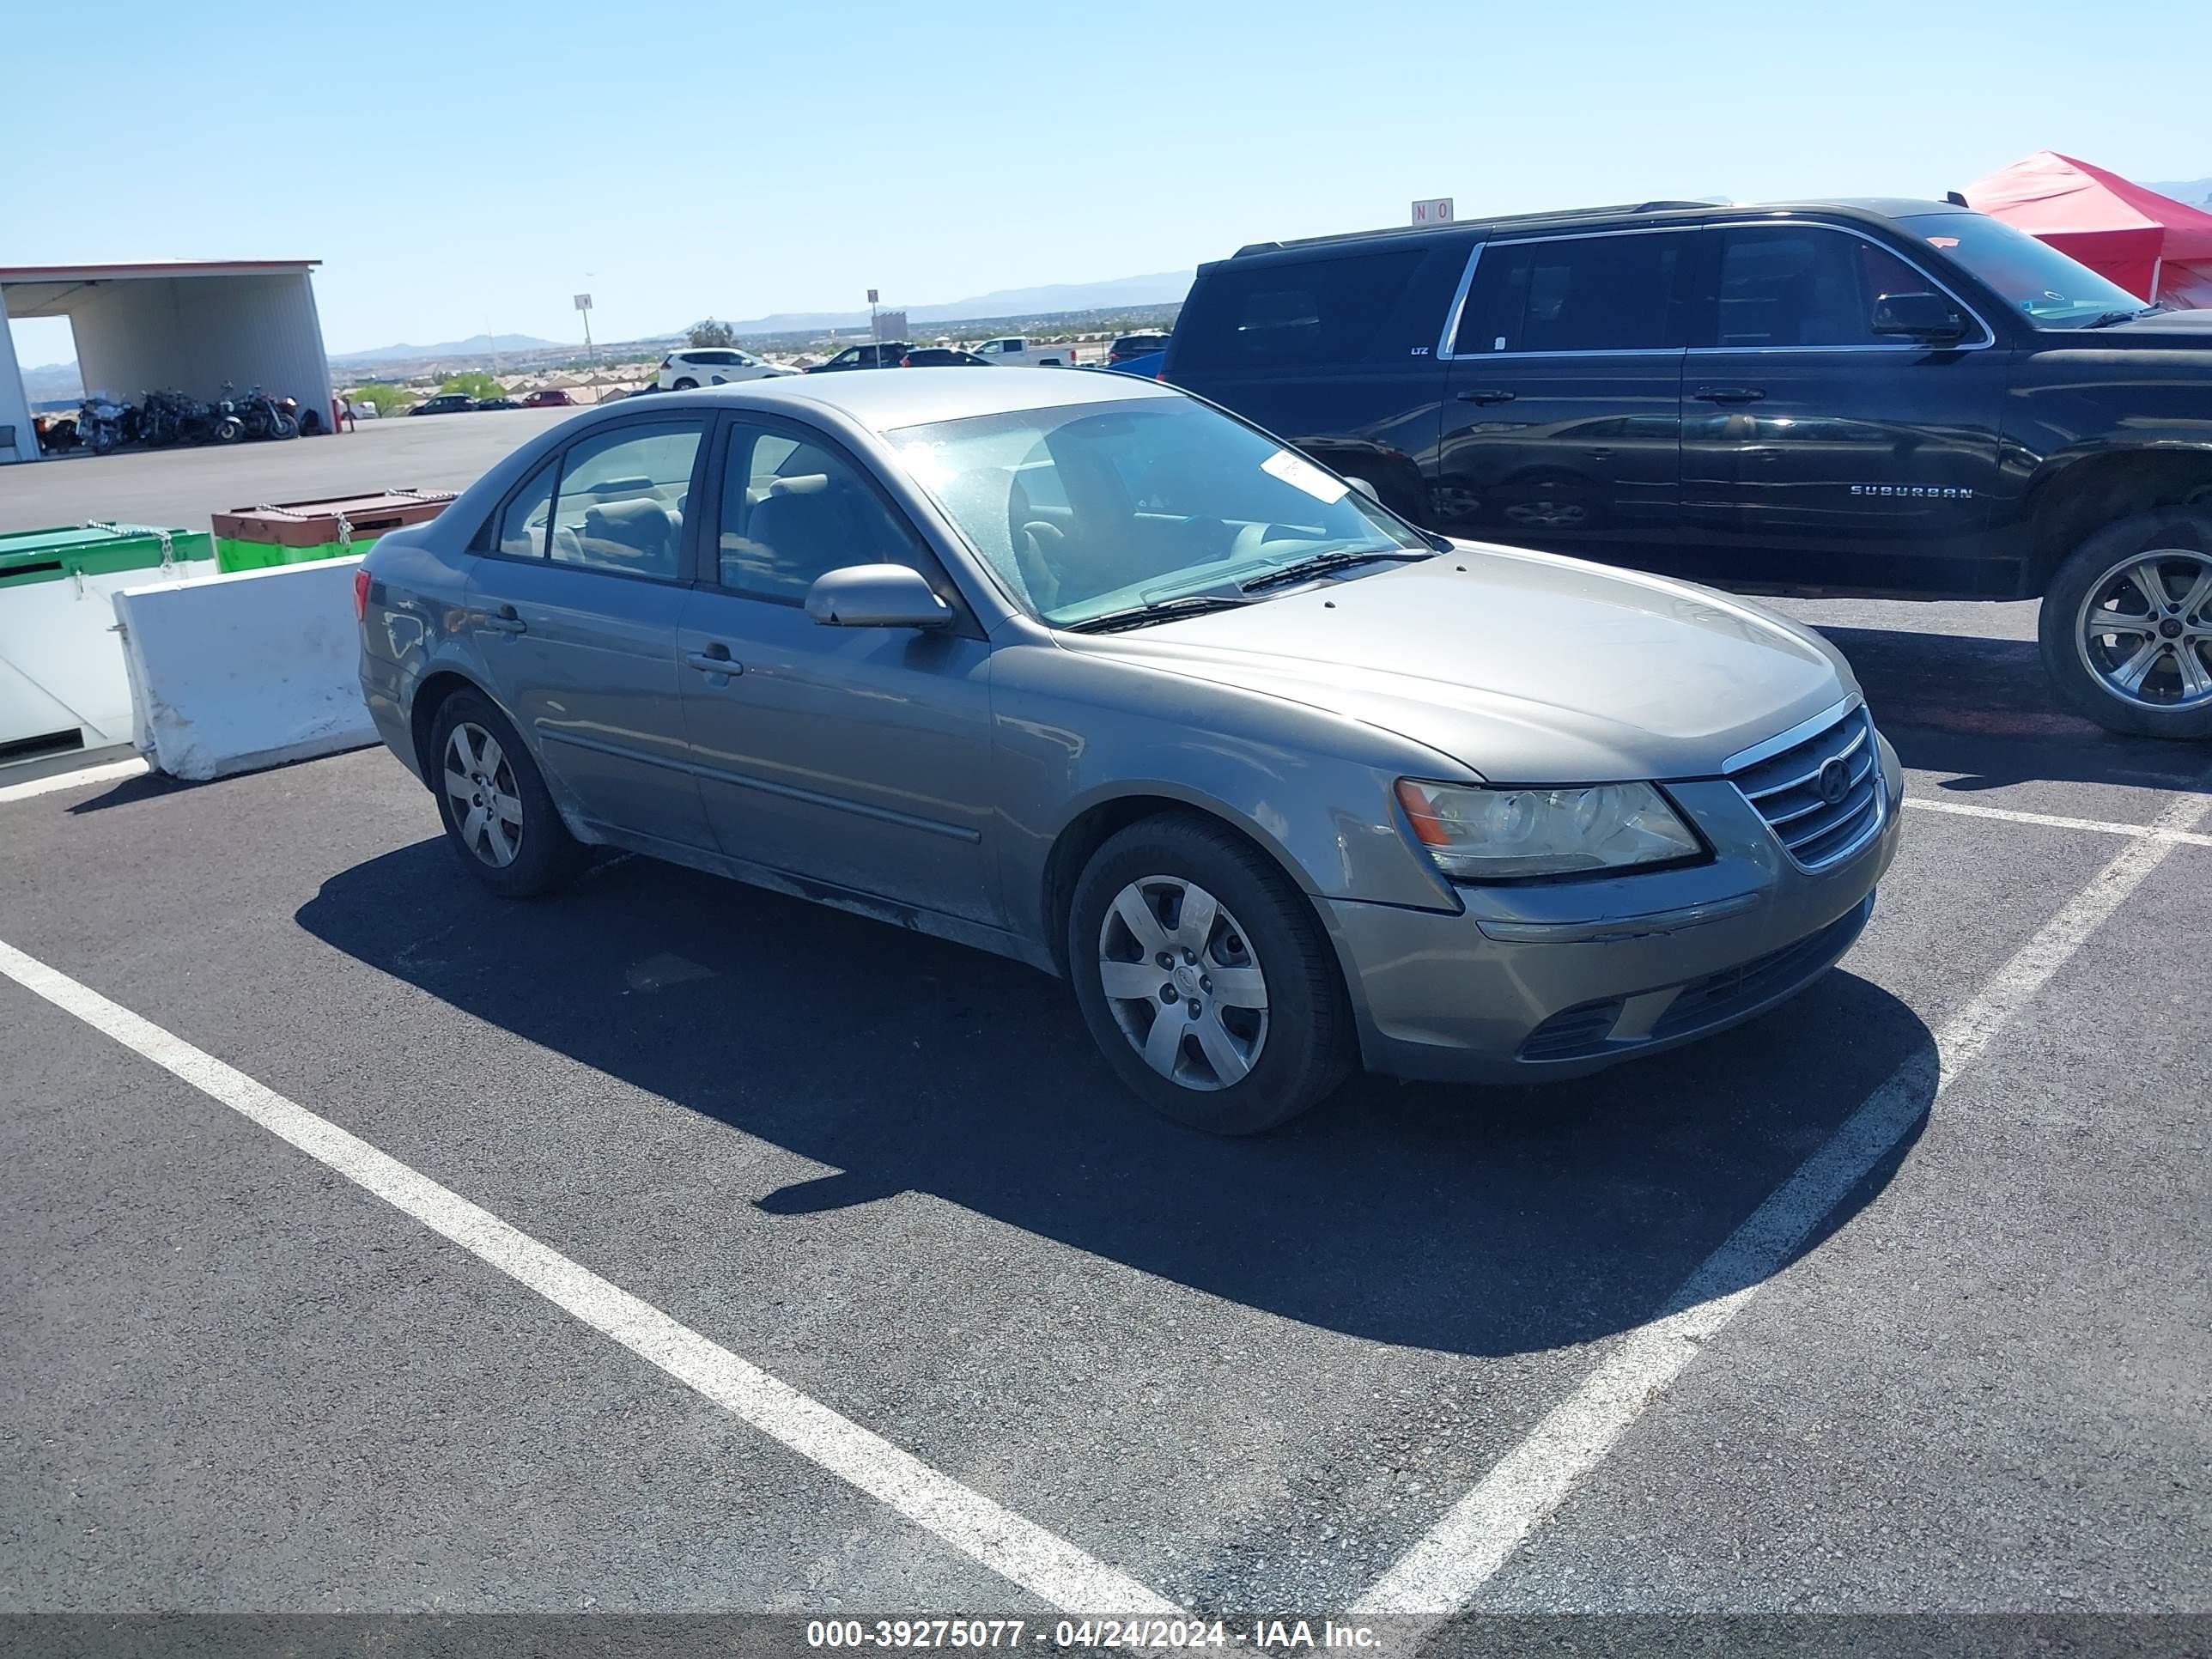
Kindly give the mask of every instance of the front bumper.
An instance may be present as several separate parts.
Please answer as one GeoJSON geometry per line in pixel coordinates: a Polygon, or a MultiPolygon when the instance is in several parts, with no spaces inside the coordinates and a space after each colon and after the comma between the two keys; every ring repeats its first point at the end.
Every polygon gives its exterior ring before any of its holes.
{"type": "Polygon", "coordinates": [[[1894,857],[1900,834],[1901,771],[1889,744],[1878,739],[1885,813],[1880,832],[1844,861],[1813,873],[1800,869],[1735,784],[1717,780],[1668,787],[1714,848],[1716,857],[1701,866],[1603,880],[1461,888],[1465,911],[1456,915],[1340,900],[1320,901],[1351,988],[1367,1069],[1410,1079],[1526,1083],[1575,1076],[1698,1038],[1752,1018],[1802,990],[1850,949],[1871,912],[1875,886],[1894,857]]]}

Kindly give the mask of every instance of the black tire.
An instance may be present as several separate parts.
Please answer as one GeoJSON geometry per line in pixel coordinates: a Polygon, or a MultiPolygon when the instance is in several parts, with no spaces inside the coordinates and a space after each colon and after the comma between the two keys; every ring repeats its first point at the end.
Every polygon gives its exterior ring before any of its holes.
{"type": "Polygon", "coordinates": [[[431,786],[449,842],[465,868],[492,890],[511,899],[532,898],[556,890],[576,873],[586,854],[562,823],[537,765],[510,721],[489,699],[474,690],[460,690],[449,696],[438,709],[427,760],[431,786]],[[472,849],[464,834],[457,799],[445,781],[453,732],[465,723],[495,738],[514,784],[514,797],[522,807],[520,831],[512,862],[496,866],[472,849]]]}
{"type": "MultiPolygon", "coordinates": [[[[2163,549],[2212,556],[2212,507],[2173,507],[2152,509],[2117,521],[2094,532],[2058,568],[2044,597],[2039,621],[2039,651],[2059,702],[2073,713],[2116,732],[2172,740],[2212,740],[2212,701],[2169,708],[2131,699],[2107,684],[2088,662],[2081,627],[2082,607],[2133,556],[2163,549]]],[[[2205,614],[2202,611],[2177,623],[2191,623],[2205,614]]],[[[2185,639],[2177,648],[2191,648],[2193,642],[2185,639]]]]}
{"type": "MultiPolygon", "coordinates": [[[[1332,1093],[1352,1069],[1354,1050],[1351,1020],[1333,951],[1304,896],[1275,865],[1224,825],[1195,815],[1170,814],[1143,820],[1115,834],[1095,854],[1079,881],[1068,914],[1067,963],[1079,1006],[1109,1067],[1154,1112],[1193,1129],[1219,1135],[1255,1135],[1291,1121],[1332,1093]],[[1257,965],[1265,981],[1267,1006],[1265,1031],[1248,1073],[1225,1087],[1197,1088],[1176,1082],[1150,1066],[1122,1024],[1102,984],[1101,938],[1109,909],[1123,889],[1152,876],[1189,882],[1206,890],[1243,932],[1230,944],[1257,965]]],[[[1151,1017],[1182,1018],[1182,1008],[1172,1005],[1151,1017]]]]}
{"type": "Polygon", "coordinates": [[[696,380],[687,377],[679,379],[674,382],[672,389],[678,392],[696,389],[696,380]]]}

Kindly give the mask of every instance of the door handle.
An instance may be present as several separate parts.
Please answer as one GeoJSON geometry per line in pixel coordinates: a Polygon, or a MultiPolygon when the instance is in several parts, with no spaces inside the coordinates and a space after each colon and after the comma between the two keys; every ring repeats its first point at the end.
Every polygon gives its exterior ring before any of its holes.
{"type": "Polygon", "coordinates": [[[1692,394],[1694,399],[1718,404],[1747,404],[1763,400],[1766,394],[1763,388],[1735,386],[1701,387],[1692,394]]]}
{"type": "Polygon", "coordinates": [[[686,660],[690,665],[707,673],[725,676],[736,676],[744,673],[743,665],[732,658],[726,646],[717,643],[702,651],[686,653],[686,660]]]}
{"type": "Polygon", "coordinates": [[[1517,394],[1512,390],[1502,388],[1468,388],[1455,394],[1458,400],[1481,404],[1491,404],[1513,401],[1517,394]]]}
{"type": "Polygon", "coordinates": [[[501,605],[496,611],[485,618],[486,626],[495,631],[518,635],[527,631],[527,626],[513,605],[501,605]]]}

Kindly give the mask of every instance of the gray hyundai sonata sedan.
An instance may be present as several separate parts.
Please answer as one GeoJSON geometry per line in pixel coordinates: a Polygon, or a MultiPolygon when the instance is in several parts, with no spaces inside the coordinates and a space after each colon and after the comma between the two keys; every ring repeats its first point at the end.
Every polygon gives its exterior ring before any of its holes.
{"type": "Polygon", "coordinates": [[[495,467],[431,523],[386,536],[356,575],[363,691],[386,744],[430,789],[464,868],[517,899],[553,890],[596,844],[653,855],[945,936],[1066,977],[1108,1065],[1156,1109],[1200,1129],[1254,1133],[1291,1119],[1360,1066],[1406,1077],[1526,1082],[1569,1076],[1712,1033],[1784,1001],[1853,944],[1897,845],[1900,774],[1843,658],[1815,635],[1759,607],[1697,586],[1516,549],[1432,538],[1264,433],[1171,388],[1122,376],[923,370],[754,382],[595,410],[545,434],[495,467]]]}

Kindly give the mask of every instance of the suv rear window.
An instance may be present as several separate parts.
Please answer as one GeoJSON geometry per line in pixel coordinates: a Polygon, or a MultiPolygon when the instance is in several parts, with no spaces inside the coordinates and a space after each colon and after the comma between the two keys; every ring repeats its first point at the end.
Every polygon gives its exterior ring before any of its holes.
{"type": "Polygon", "coordinates": [[[1452,349],[1459,356],[1502,352],[1592,351],[1667,349],[1683,345],[1676,299],[1676,275],[1688,240],[1684,233],[1667,232],[1548,239],[1488,245],[1479,258],[1452,349]]]}
{"type": "Polygon", "coordinates": [[[1203,370],[1343,366],[1367,361],[1426,254],[1419,247],[1379,253],[1306,261],[1225,262],[1199,283],[1178,330],[1182,367],[1203,370]]]}

